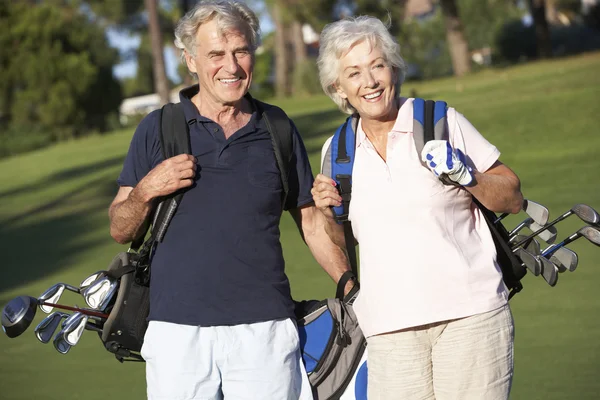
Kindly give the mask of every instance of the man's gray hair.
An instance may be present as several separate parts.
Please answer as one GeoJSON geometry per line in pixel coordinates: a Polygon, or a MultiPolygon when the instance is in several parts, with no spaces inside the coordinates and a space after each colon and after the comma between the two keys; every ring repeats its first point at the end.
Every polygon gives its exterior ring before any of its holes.
{"type": "Polygon", "coordinates": [[[329,24],[324,28],[320,36],[320,42],[319,55],[317,61],[321,86],[325,92],[338,106],[343,113],[352,114],[357,111],[349,102],[338,94],[335,86],[339,81],[339,60],[357,44],[366,40],[372,48],[380,48],[386,60],[397,74],[396,91],[396,96],[400,95],[400,87],[404,80],[406,69],[406,65],[400,54],[400,46],[388,31],[389,23],[385,24],[377,18],[368,16],[360,16],[345,19],[329,24]]]}
{"type": "Polygon", "coordinates": [[[181,59],[185,64],[185,51],[192,55],[196,54],[196,45],[195,41],[197,32],[201,25],[214,19],[221,34],[233,30],[239,30],[244,34],[250,45],[250,49],[252,54],[260,44],[260,30],[259,21],[256,15],[245,3],[234,0],[210,0],[199,2],[195,7],[184,15],[177,25],[175,31],[175,39],[174,43],[177,48],[181,50],[181,59]]]}

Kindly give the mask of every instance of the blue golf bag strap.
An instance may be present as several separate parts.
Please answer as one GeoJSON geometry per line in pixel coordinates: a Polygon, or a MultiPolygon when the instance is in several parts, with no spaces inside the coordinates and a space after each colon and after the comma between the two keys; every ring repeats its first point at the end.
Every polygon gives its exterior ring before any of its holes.
{"type": "MultiPolygon", "coordinates": [[[[354,116],[350,116],[346,120],[336,131],[332,139],[329,151],[331,160],[331,177],[335,180],[338,191],[342,198],[342,202],[341,206],[333,207],[333,211],[336,221],[343,225],[344,234],[349,262],[351,266],[352,273],[345,276],[338,284],[337,297],[343,296],[343,290],[348,279],[358,277],[358,266],[355,248],[356,244],[350,221],[348,219],[352,188],[352,170],[355,157],[355,128],[354,126],[358,119],[354,116]]],[[[359,284],[355,279],[355,285],[359,284]]]]}
{"type": "Polygon", "coordinates": [[[349,210],[349,206],[351,198],[352,182],[352,170],[354,161],[355,143],[355,133],[352,127],[352,117],[348,117],[344,123],[337,129],[331,142],[331,176],[336,182],[338,190],[342,199],[342,204],[333,208],[334,215],[339,224],[348,220],[349,210]]]}
{"type": "Polygon", "coordinates": [[[420,98],[415,98],[413,105],[413,137],[419,160],[421,157],[421,153],[425,143],[431,140],[438,140],[447,139],[446,130],[446,125],[447,103],[442,101],[425,100],[420,98]]]}

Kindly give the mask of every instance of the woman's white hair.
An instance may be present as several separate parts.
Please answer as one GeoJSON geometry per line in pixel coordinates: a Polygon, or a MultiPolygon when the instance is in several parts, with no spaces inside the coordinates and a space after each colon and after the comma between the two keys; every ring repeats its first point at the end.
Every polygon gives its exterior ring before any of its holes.
{"type": "Polygon", "coordinates": [[[259,21],[256,15],[245,3],[234,0],[209,0],[199,2],[195,7],[184,15],[176,26],[174,43],[177,48],[181,50],[181,59],[185,64],[185,51],[192,55],[196,54],[196,33],[201,25],[214,19],[221,34],[233,30],[238,30],[245,34],[245,36],[249,43],[252,54],[260,44],[260,30],[259,21]]]}
{"type": "Polygon", "coordinates": [[[338,94],[336,87],[339,81],[339,60],[356,44],[365,41],[373,48],[380,48],[386,60],[397,74],[396,89],[396,96],[400,95],[400,87],[404,80],[406,69],[406,65],[400,54],[400,46],[388,31],[389,23],[385,24],[377,18],[369,16],[360,16],[340,20],[325,26],[320,36],[320,42],[319,55],[317,61],[321,86],[325,92],[338,106],[343,113],[354,114],[357,110],[345,99],[338,94]]]}

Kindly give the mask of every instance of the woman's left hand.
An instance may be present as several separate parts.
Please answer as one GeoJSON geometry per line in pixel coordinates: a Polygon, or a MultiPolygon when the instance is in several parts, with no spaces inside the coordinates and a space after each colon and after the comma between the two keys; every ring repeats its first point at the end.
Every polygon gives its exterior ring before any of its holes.
{"type": "Polygon", "coordinates": [[[311,191],[315,205],[327,218],[334,218],[333,210],[330,208],[336,206],[340,206],[342,199],[336,187],[336,182],[332,179],[322,174],[318,174],[313,184],[311,191]]]}

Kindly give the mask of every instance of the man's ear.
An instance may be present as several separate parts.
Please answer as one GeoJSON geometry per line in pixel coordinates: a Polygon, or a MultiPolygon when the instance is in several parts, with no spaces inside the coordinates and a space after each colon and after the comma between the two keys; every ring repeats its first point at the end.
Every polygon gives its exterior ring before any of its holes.
{"type": "Polygon", "coordinates": [[[184,50],[184,52],[186,63],[187,66],[189,71],[192,73],[197,73],[197,71],[195,59],[187,50],[184,50]]]}

